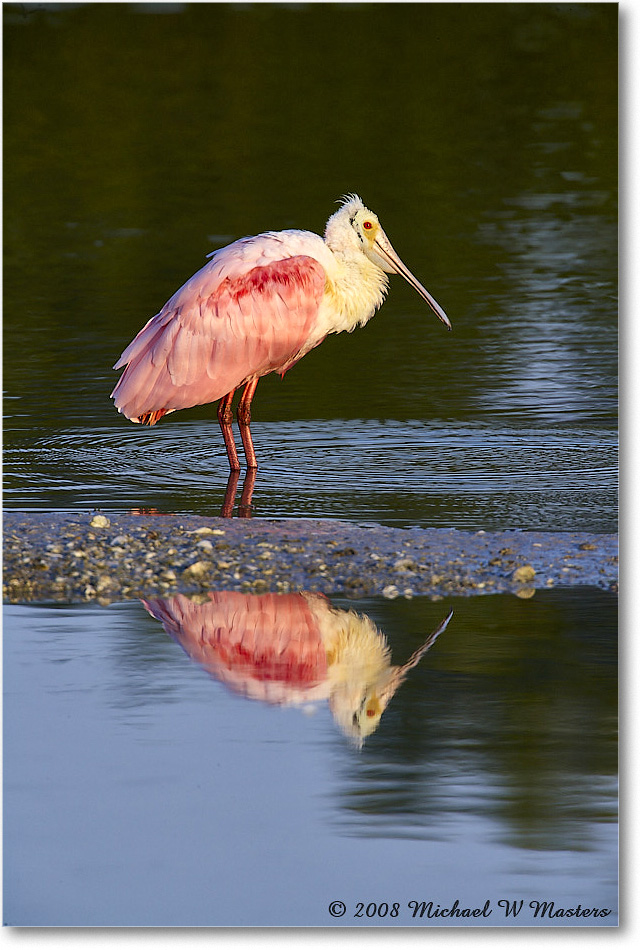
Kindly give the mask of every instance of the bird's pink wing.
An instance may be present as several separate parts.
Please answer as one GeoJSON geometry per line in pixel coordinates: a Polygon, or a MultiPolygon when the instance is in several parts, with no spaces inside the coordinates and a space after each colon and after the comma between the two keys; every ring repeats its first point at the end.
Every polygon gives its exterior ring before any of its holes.
{"type": "Polygon", "coordinates": [[[235,389],[247,380],[274,371],[283,372],[320,340],[311,336],[325,288],[325,272],[318,260],[304,253],[286,256],[287,250],[272,239],[263,242],[284,255],[281,259],[273,260],[260,251],[261,238],[239,241],[215,254],[212,260],[188,281],[146,325],[123,353],[115,368],[126,368],[112,394],[118,410],[134,421],[154,421],[166,412],[215,401],[235,389]]]}

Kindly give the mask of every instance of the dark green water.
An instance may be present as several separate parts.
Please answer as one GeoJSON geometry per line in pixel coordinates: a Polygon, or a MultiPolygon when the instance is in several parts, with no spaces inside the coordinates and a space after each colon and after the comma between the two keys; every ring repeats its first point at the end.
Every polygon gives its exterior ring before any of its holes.
{"type": "Polygon", "coordinates": [[[612,4],[106,5],[4,5],[4,10],[5,272],[4,276],[5,504],[15,508],[156,507],[163,511],[215,512],[223,499],[227,466],[212,406],[183,411],[148,432],[117,416],[108,397],[118,375],[109,368],[138,329],[204,261],[205,253],[242,235],[289,226],[321,231],[340,194],[355,190],[376,211],[401,256],[445,308],[455,328],[449,335],[403,280],[393,279],[388,302],[364,330],[329,338],[281,380],[274,376],[260,382],[252,418],[260,468],[254,499],[256,516],[312,516],[465,527],[615,530],[617,321],[617,6],[612,4]]]}

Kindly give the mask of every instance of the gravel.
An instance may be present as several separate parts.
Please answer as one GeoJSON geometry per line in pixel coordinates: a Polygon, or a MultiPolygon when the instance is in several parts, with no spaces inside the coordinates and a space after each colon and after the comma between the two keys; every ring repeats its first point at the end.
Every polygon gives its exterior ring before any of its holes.
{"type": "Polygon", "coordinates": [[[258,593],[306,590],[355,597],[379,595],[389,598],[425,595],[437,600],[446,596],[510,592],[522,597],[532,597],[537,589],[561,586],[587,585],[617,591],[618,575],[617,535],[538,532],[470,532],[451,529],[401,529],[336,521],[237,519],[88,512],[9,512],[4,515],[4,597],[9,603],[95,601],[102,604],[136,598],[231,589],[258,593]]]}

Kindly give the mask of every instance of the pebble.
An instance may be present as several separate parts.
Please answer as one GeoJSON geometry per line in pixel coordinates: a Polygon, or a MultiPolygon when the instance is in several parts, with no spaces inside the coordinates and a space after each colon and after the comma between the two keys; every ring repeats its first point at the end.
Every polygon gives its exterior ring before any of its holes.
{"type": "Polygon", "coordinates": [[[524,584],[533,580],[536,575],[535,569],[530,565],[526,565],[516,569],[513,573],[512,578],[513,582],[520,584],[524,584]]]}
{"type": "Polygon", "coordinates": [[[401,558],[393,563],[393,569],[398,572],[411,572],[417,570],[417,564],[413,559],[409,558],[401,558]]]}
{"type": "Polygon", "coordinates": [[[110,527],[110,520],[105,516],[101,514],[96,514],[92,519],[90,523],[92,527],[105,528],[110,527]]]}
{"type": "Polygon", "coordinates": [[[196,593],[214,589],[282,592],[308,590],[356,598],[377,595],[387,598],[428,596],[432,599],[465,595],[482,595],[511,591],[524,599],[555,585],[586,584],[617,591],[617,536],[582,533],[506,532],[468,532],[452,529],[402,529],[334,521],[202,518],[198,516],[162,516],[95,513],[84,518],[71,512],[7,512],[4,519],[4,595],[11,603],[113,601],[179,592],[196,593]]]}
{"type": "Polygon", "coordinates": [[[187,567],[183,572],[183,574],[188,575],[192,575],[197,577],[207,572],[210,566],[208,562],[202,561],[197,561],[187,567]]]}
{"type": "Polygon", "coordinates": [[[192,535],[194,534],[199,535],[217,535],[222,536],[226,533],[222,530],[218,529],[214,529],[210,527],[206,526],[202,526],[191,531],[187,532],[187,534],[192,535]]]}

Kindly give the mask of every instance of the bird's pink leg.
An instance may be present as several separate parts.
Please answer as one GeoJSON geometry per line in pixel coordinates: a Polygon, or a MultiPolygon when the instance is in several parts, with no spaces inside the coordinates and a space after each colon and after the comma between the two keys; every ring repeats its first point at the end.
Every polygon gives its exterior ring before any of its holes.
{"type": "Polygon", "coordinates": [[[258,377],[249,381],[246,385],[237,409],[237,418],[242,441],[246,457],[248,469],[257,469],[257,462],[250,430],[251,415],[250,408],[251,404],[258,382],[258,377]]]}
{"type": "Polygon", "coordinates": [[[233,414],[231,406],[234,394],[234,389],[219,401],[217,413],[219,423],[224,439],[230,467],[231,471],[240,471],[241,466],[239,461],[232,430],[233,414]]]}

